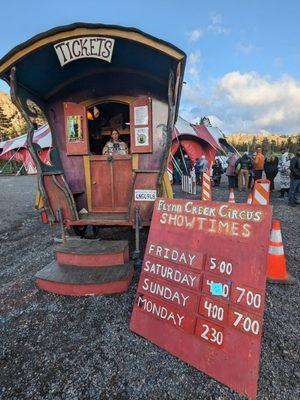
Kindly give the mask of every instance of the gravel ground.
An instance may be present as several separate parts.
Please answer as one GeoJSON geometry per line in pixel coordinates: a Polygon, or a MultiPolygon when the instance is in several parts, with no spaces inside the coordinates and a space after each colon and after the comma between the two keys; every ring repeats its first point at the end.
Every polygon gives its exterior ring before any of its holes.
{"type": "MultiPolygon", "coordinates": [[[[1,333],[0,358],[1,369],[0,386],[0,399],[49,399],[53,400],[100,399],[209,399],[213,400],[242,399],[239,395],[142,338],[130,332],[129,325],[131,311],[138,280],[137,272],[129,291],[121,295],[75,298],[53,295],[37,290],[34,279],[35,273],[54,258],[54,237],[59,234],[58,229],[43,225],[33,207],[36,177],[1,177],[0,208],[1,223],[0,227],[1,333]]],[[[299,285],[300,233],[299,225],[300,207],[291,208],[274,193],[272,200],[275,218],[280,218],[289,271],[298,281],[292,286],[268,285],[265,318],[265,331],[263,336],[258,399],[300,399],[299,380],[300,376],[299,355],[299,285]]],[[[124,238],[129,236],[133,246],[133,233],[125,229],[107,229],[102,232],[105,237],[124,238]]],[[[213,196],[215,200],[228,200],[228,190],[224,187],[214,189],[213,196]]],[[[143,230],[142,241],[144,246],[148,232],[143,230]]],[[[235,197],[240,201],[245,200],[245,193],[235,197]]],[[[174,189],[178,198],[181,194],[178,187],[174,189]]]]}

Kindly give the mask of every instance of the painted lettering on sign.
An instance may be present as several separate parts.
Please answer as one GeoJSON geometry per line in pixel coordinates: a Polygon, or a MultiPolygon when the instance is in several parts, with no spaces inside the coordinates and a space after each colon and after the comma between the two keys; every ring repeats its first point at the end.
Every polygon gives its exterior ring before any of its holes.
{"type": "Polygon", "coordinates": [[[184,330],[189,333],[193,333],[194,329],[195,322],[195,318],[189,315],[185,312],[157,299],[150,298],[138,293],[136,303],[139,308],[145,312],[159,319],[164,321],[173,326],[184,330]]]}
{"type": "Polygon", "coordinates": [[[169,263],[165,262],[163,264],[156,262],[156,260],[152,261],[152,259],[148,259],[144,261],[143,272],[165,279],[173,283],[179,284],[189,288],[195,290],[199,289],[200,285],[200,275],[193,272],[187,271],[178,266],[174,266],[169,263]]]}
{"type": "Polygon", "coordinates": [[[134,195],[135,201],[155,201],[157,195],[157,191],[155,190],[141,189],[137,189],[134,191],[134,195]]]}
{"type": "Polygon", "coordinates": [[[221,297],[224,299],[229,300],[230,296],[230,291],[232,282],[229,280],[223,277],[205,273],[203,276],[203,281],[202,290],[203,292],[214,296],[221,297]],[[221,284],[222,288],[222,293],[215,294],[214,290],[211,288],[213,288],[215,284],[221,284]]]}
{"type": "Polygon", "coordinates": [[[179,264],[189,266],[198,269],[202,269],[204,259],[204,255],[200,253],[194,252],[190,252],[176,248],[172,248],[168,246],[164,245],[158,245],[154,243],[150,243],[147,247],[147,254],[164,260],[168,260],[179,264]]]}
{"type": "Polygon", "coordinates": [[[207,344],[218,347],[218,348],[222,348],[224,343],[224,329],[220,326],[215,324],[210,321],[203,319],[199,319],[197,322],[196,331],[195,329],[195,334],[199,339],[204,340],[207,344]]]}
{"type": "Polygon", "coordinates": [[[244,333],[253,335],[258,337],[262,331],[262,317],[258,315],[252,314],[244,311],[244,310],[230,306],[229,309],[229,324],[236,329],[240,330],[244,333]]]}
{"type": "Polygon", "coordinates": [[[152,295],[157,296],[178,306],[186,308],[190,310],[195,311],[197,304],[197,295],[188,292],[183,290],[182,289],[161,281],[154,281],[153,278],[149,277],[145,275],[142,279],[141,291],[145,293],[152,295]]]}
{"type": "Polygon", "coordinates": [[[231,296],[231,300],[238,305],[245,307],[253,311],[261,311],[263,303],[263,292],[260,290],[246,286],[242,284],[233,284],[232,289],[231,296]]]}
{"type": "Polygon", "coordinates": [[[199,313],[204,316],[219,323],[223,324],[227,322],[228,312],[228,303],[206,296],[202,296],[201,299],[199,307],[199,313]]]}
{"type": "Polygon", "coordinates": [[[54,45],[54,48],[60,63],[62,67],[63,66],[68,63],[79,59],[86,58],[95,58],[110,62],[112,57],[115,39],[97,36],[85,36],[63,41],[58,43],[54,45]]]}

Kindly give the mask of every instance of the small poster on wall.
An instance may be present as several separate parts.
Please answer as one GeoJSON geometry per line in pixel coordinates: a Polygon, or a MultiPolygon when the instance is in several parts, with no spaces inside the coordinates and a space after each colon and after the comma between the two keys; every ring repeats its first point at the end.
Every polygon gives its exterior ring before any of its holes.
{"type": "Polygon", "coordinates": [[[79,142],[83,141],[83,134],[81,116],[79,115],[71,115],[67,117],[67,133],[68,141],[71,142],[79,142]]]}
{"type": "Polygon", "coordinates": [[[134,125],[148,125],[148,106],[140,106],[134,108],[134,125]]]}
{"type": "Polygon", "coordinates": [[[149,144],[149,131],[148,127],[143,127],[139,128],[135,128],[135,145],[138,146],[148,146],[149,144]]]}
{"type": "Polygon", "coordinates": [[[131,125],[130,123],[131,145],[131,153],[151,153],[152,151],[152,102],[151,98],[147,97],[136,98],[131,104],[130,107],[130,117],[131,125]]]}

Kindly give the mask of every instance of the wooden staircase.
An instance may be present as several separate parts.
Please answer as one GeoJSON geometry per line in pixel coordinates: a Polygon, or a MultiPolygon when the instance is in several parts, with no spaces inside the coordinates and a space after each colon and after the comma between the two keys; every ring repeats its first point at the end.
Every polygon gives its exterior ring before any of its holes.
{"type": "Polygon", "coordinates": [[[73,296],[99,295],[103,294],[120,293],[128,290],[133,274],[133,261],[129,261],[129,250],[127,241],[103,241],[73,238],[69,238],[66,242],[57,246],[56,251],[56,261],[53,261],[36,274],[36,281],[39,288],[52,293],[73,296]]]}

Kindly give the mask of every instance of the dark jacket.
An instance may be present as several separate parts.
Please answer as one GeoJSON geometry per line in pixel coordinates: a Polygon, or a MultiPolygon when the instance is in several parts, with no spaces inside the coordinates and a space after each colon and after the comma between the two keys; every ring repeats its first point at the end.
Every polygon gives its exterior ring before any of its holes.
{"type": "Polygon", "coordinates": [[[278,171],[278,164],[279,160],[278,157],[275,156],[273,159],[274,160],[269,160],[265,159],[264,165],[264,169],[267,176],[271,176],[274,175],[275,177],[278,171]]]}
{"type": "Polygon", "coordinates": [[[298,155],[296,155],[290,162],[290,177],[294,179],[300,179],[300,156],[298,155]]]}
{"type": "Polygon", "coordinates": [[[253,163],[250,157],[246,154],[245,153],[242,157],[237,160],[236,165],[236,169],[240,163],[240,169],[244,169],[249,170],[253,169],[253,163]]]}
{"type": "Polygon", "coordinates": [[[214,163],[212,167],[213,176],[221,176],[223,173],[223,169],[221,164],[214,163]]]}

